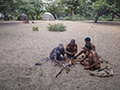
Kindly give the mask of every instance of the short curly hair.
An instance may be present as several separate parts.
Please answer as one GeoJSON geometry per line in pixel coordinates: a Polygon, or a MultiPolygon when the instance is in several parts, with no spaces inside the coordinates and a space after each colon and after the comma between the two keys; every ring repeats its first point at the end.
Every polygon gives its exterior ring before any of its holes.
{"type": "Polygon", "coordinates": [[[85,44],[85,47],[89,49],[90,51],[91,49],[91,45],[92,44],[89,43],[85,44]]]}
{"type": "Polygon", "coordinates": [[[69,42],[71,43],[75,43],[75,39],[73,39],[69,42]]]}
{"type": "Polygon", "coordinates": [[[91,41],[91,40],[88,36],[87,38],[86,36],[85,41],[91,41]]]}

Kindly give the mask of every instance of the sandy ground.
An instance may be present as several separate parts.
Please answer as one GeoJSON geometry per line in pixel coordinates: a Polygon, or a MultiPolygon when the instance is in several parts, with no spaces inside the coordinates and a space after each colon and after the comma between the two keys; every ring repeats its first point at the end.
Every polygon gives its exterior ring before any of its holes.
{"type": "MultiPolygon", "coordinates": [[[[93,23],[93,21],[59,21],[34,21],[37,23],[32,24],[30,20],[30,24],[26,24],[21,22],[22,21],[0,21],[0,90],[120,90],[120,22],[103,22],[93,23]],[[84,46],[84,39],[89,36],[92,40],[92,43],[96,45],[96,50],[101,57],[113,64],[111,66],[116,74],[114,76],[110,77],[104,77],[90,76],[89,74],[89,70],[84,70],[83,66],[79,64],[75,64],[75,68],[72,68],[68,75],[65,70],[62,71],[60,75],[56,78],[54,78],[54,76],[59,69],[61,67],[55,66],[55,63],[51,61],[43,62],[43,58],[48,57],[51,50],[55,47],[60,43],[63,43],[65,47],[65,45],[70,42],[70,40],[74,38],[75,39],[77,44],[78,44],[78,51],[80,51],[82,46],[84,46]],[[54,23],[62,23],[67,26],[67,31],[63,32],[49,32],[46,28],[47,24],[49,23],[53,24],[54,23]],[[32,27],[39,27],[39,31],[34,31],[33,32],[32,27]],[[35,63],[40,63],[43,65],[39,66],[35,66],[35,63]]],[[[107,64],[103,63],[102,66],[103,67],[107,64]]]]}

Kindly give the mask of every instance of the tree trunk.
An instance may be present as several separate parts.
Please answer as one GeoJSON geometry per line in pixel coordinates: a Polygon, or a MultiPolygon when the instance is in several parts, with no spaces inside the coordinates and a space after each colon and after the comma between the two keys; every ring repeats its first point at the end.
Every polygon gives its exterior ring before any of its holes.
{"type": "Polygon", "coordinates": [[[55,12],[54,14],[55,16],[58,21],[58,18],[55,12]]]}
{"type": "Polygon", "coordinates": [[[28,18],[29,20],[29,14],[27,14],[28,18]]]}
{"type": "Polygon", "coordinates": [[[116,0],[114,2],[114,4],[116,4],[116,0]]]}
{"type": "Polygon", "coordinates": [[[72,19],[74,22],[74,9],[72,9],[72,19]]]}
{"type": "Polygon", "coordinates": [[[112,14],[112,21],[114,21],[114,11],[112,14]]]}
{"type": "Polygon", "coordinates": [[[6,11],[4,11],[3,15],[4,13],[4,21],[8,20],[7,19],[6,11]]]}
{"type": "Polygon", "coordinates": [[[97,19],[98,15],[99,11],[98,11],[95,16],[95,18],[94,22],[97,23],[98,17],[97,19]]]}
{"type": "Polygon", "coordinates": [[[37,13],[36,20],[38,20],[38,15],[37,13]]]}
{"type": "Polygon", "coordinates": [[[58,18],[56,14],[56,8],[53,6],[55,18],[58,20],[58,18]]]}
{"type": "Polygon", "coordinates": [[[82,18],[80,12],[79,15],[82,22],[82,18]]]}
{"type": "Polygon", "coordinates": [[[34,19],[34,18],[32,14],[31,15],[33,21],[34,19]]]}
{"type": "Polygon", "coordinates": [[[114,14],[116,14],[120,19],[120,15],[118,13],[114,12],[114,14]]]}
{"type": "Polygon", "coordinates": [[[97,12],[95,18],[94,22],[97,23],[98,18],[109,11],[108,9],[107,11],[105,11],[101,13],[97,12]]]}

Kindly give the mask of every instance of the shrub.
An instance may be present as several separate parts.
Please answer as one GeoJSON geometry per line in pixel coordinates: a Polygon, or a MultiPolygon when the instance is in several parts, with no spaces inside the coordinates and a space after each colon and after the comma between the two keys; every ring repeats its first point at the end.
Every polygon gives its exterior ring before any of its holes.
{"type": "Polygon", "coordinates": [[[33,31],[38,31],[38,27],[32,27],[33,31]]]}
{"type": "Polygon", "coordinates": [[[64,20],[70,20],[70,18],[69,17],[65,17],[64,20]]]}
{"type": "Polygon", "coordinates": [[[63,23],[53,24],[53,25],[49,23],[48,25],[50,26],[47,26],[47,28],[49,31],[53,31],[60,32],[66,31],[65,27],[66,28],[67,27],[62,24],[63,23]]]}
{"type": "Polygon", "coordinates": [[[64,17],[59,17],[59,20],[64,20],[64,17]]]}

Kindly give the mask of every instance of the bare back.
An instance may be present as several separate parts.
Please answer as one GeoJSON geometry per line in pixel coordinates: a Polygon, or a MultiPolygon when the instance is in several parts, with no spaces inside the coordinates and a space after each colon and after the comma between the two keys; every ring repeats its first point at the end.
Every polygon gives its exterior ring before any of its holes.
{"type": "Polygon", "coordinates": [[[91,49],[95,51],[95,44],[94,46],[91,42],[90,45],[91,43],[91,49]]]}
{"type": "Polygon", "coordinates": [[[93,50],[91,50],[90,54],[89,54],[92,60],[91,61],[92,63],[91,64],[97,63],[95,64],[97,64],[96,67],[99,63],[100,65],[100,62],[97,52],[96,52],[93,50]]]}

